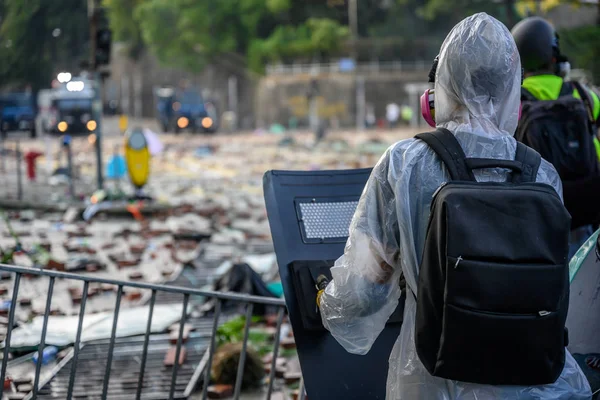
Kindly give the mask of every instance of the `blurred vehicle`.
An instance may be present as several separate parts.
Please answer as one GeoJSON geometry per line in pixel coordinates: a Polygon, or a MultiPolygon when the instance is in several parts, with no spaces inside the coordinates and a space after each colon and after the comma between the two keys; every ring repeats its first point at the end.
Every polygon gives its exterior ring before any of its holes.
{"type": "Polygon", "coordinates": [[[164,88],[155,89],[156,102],[157,106],[157,118],[163,132],[168,132],[173,120],[173,116],[174,90],[171,88],[162,87],[164,88]]]}
{"type": "Polygon", "coordinates": [[[210,101],[206,101],[198,91],[191,89],[186,89],[178,91],[168,87],[164,87],[156,90],[158,119],[164,133],[172,129],[177,133],[187,130],[194,132],[214,133],[218,130],[217,121],[217,112],[214,103],[210,101]]]}
{"type": "Polygon", "coordinates": [[[0,133],[4,139],[10,131],[26,131],[30,132],[30,137],[34,138],[36,136],[35,115],[36,114],[34,106],[33,96],[28,93],[9,93],[0,95],[0,133]]]}
{"type": "Polygon", "coordinates": [[[93,108],[94,90],[92,86],[92,82],[84,79],[73,78],[75,79],[55,89],[52,98],[52,103],[48,127],[51,134],[63,134],[82,135],[95,133],[97,126],[97,122],[93,118],[93,108]]]}
{"type": "Polygon", "coordinates": [[[120,114],[120,109],[116,100],[111,100],[104,103],[104,114],[106,115],[110,115],[114,116],[120,114]]]}

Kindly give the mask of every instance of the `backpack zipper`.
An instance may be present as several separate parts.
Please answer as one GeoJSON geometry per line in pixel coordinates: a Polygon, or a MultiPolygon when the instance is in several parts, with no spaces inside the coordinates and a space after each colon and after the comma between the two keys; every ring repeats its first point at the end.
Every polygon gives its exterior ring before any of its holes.
{"type": "Polygon", "coordinates": [[[459,256],[456,261],[455,266],[454,264],[454,269],[457,269],[460,262],[461,261],[463,260],[462,256],[459,256]]]}
{"type": "Polygon", "coordinates": [[[543,310],[537,312],[525,313],[496,312],[494,311],[480,310],[460,305],[448,304],[459,309],[462,309],[470,312],[484,314],[502,316],[507,316],[530,317],[544,317],[548,316],[553,313],[551,311],[543,310]]]}

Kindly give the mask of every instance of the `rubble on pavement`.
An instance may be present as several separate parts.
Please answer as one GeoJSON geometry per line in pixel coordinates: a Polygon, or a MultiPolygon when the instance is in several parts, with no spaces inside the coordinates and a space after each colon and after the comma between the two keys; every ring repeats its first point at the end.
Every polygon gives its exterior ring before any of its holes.
{"type": "MultiPolygon", "coordinates": [[[[165,284],[184,277],[187,285],[197,288],[211,288],[236,265],[242,263],[249,265],[265,284],[277,283],[279,277],[262,192],[262,178],[265,171],[272,169],[334,169],[372,167],[390,144],[401,138],[390,134],[373,137],[363,134],[341,136],[332,134],[313,147],[311,134],[299,134],[283,145],[279,136],[248,134],[234,138],[195,136],[164,137],[164,150],[152,160],[152,173],[145,191],[155,199],[154,203],[142,202],[129,205],[142,211],[151,204],[165,206],[148,213],[125,212],[116,216],[101,208],[86,221],[82,219],[81,203],[50,212],[34,209],[7,212],[13,232],[0,223],[0,251],[3,255],[18,244],[23,248],[11,254],[11,261],[18,265],[119,280],[165,284]]],[[[26,274],[21,280],[15,316],[18,327],[13,332],[11,346],[35,346],[45,309],[49,278],[26,274]]],[[[54,288],[46,343],[60,345],[72,343],[83,295],[83,282],[56,279],[54,288]]],[[[83,340],[106,337],[112,325],[111,315],[116,299],[116,286],[91,283],[88,288],[83,340]]],[[[286,399],[297,392],[301,374],[295,353],[295,341],[286,322],[276,364],[277,390],[287,392],[286,399]]],[[[141,334],[145,331],[144,312],[136,323],[133,315],[147,304],[151,293],[147,290],[124,287],[117,335],[141,334]]],[[[153,331],[168,332],[170,345],[163,361],[166,367],[174,365],[181,310],[161,311],[161,299],[158,295],[153,321],[153,331]],[[169,314],[173,317],[161,320],[160,316],[169,314]]],[[[88,199],[93,190],[95,168],[85,142],[73,144],[80,177],[75,186],[80,199],[88,199]]],[[[24,192],[34,200],[62,204],[68,200],[64,184],[45,189],[45,194],[34,193],[47,177],[41,172],[39,182],[32,182],[24,192]]],[[[12,274],[0,274],[0,340],[4,339],[13,287],[12,274]]],[[[211,398],[224,398],[232,393],[230,385],[215,384],[208,389],[211,398]]],[[[185,343],[193,332],[191,326],[185,325],[179,363],[186,359],[185,343]]],[[[267,355],[260,360],[261,372],[268,375],[272,364],[267,355]]],[[[273,326],[260,326],[261,333],[271,341],[275,332],[273,326]]],[[[9,188],[15,185],[9,170],[1,176],[9,188]]],[[[14,390],[27,389],[28,382],[16,386],[14,390]]],[[[115,186],[116,182],[107,182],[108,191],[115,186]]],[[[109,139],[105,147],[113,149],[109,139]]],[[[128,192],[127,182],[120,182],[128,192]]],[[[192,308],[198,305],[190,298],[192,308]]]]}

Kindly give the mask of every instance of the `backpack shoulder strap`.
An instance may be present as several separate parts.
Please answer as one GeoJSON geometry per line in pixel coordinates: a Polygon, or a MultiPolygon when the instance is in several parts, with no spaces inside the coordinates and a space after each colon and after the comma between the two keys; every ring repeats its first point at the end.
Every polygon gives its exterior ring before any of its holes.
{"type": "Polygon", "coordinates": [[[463,180],[476,181],[471,169],[468,167],[465,154],[459,142],[451,132],[444,128],[440,128],[435,131],[423,133],[416,135],[415,138],[422,140],[440,157],[447,168],[450,174],[452,180],[463,180]]]}
{"type": "Polygon", "coordinates": [[[533,149],[517,141],[517,146],[515,158],[515,161],[522,163],[522,172],[519,174],[513,174],[512,179],[512,183],[516,183],[535,182],[536,180],[538,171],[541,164],[541,157],[539,153],[533,149]]]}
{"type": "Polygon", "coordinates": [[[521,100],[524,101],[538,101],[538,99],[528,90],[522,86],[521,87],[521,100]]]}
{"type": "Polygon", "coordinates": [[[576,81],[571,82],[575,88],[586,107],[588,113],[588,117],[591,123],[594,124],[596,123],[594,116],[594,110],[590,96],[587,90],[584,89],[580,83],[576,81]]]}
{"type": "Polygon", "coordinates": [[[563,81],[558,97],[567,96],[565,95],[571,96],[574,89],[573,84],[573,82],[569,81],[563,81]]]}

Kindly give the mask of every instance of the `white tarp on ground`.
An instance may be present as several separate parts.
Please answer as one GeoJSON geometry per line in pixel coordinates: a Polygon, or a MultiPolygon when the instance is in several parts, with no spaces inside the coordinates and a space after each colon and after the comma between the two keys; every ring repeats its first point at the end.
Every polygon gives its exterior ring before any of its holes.
{"type": "MultiPolygon", "coordinates": [[[[75,343],[78,325],[78,316],[49,316],[46,338],[46,345],[65,346],[75,343]]],[[[117,326],[116,337],[122,337],[145,334],[149,311],[149,306],[120,309],[117,326]]],[[[113,324],[114,313],[112,311],[87,315],[84,317],[81,342],[110,338],[113,324]]],[[[11,338],[11,348],[33,347],[39,345],[43,324],[43,316],[38,316],[32,322],[14,329],[11,338]]],[[[164,332],[170,325],[180,320],[182,312],[182,304],[178,305],[155,305],[152,320],[151,333],[164,332]]],[[[1,346],[4,347],[4,341],[1,346]]]]}
{"type": "Polygon", "coordinates": [[[146,127],[143,131],[143,133],[146,139],[148,148],[152,156],[158,155],[163,151],[164,147],[160,139],[156,133],[146,127]]]}

